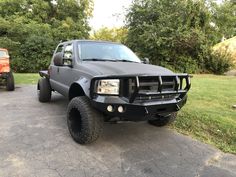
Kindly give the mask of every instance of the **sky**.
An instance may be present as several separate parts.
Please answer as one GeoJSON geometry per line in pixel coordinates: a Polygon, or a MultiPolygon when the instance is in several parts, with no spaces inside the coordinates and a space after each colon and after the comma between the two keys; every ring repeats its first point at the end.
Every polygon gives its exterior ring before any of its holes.
{"type": "MultiPolygon", "coordinates": [[[[110,27],[108,28],[116,27],[120,27],[124,25],[126,10],[130,5],[132,1],[133,0],[94,0],[94,7],[93,18],[89,21],[90,25],[92,28],[92,30],[97,30],[102,27],[110,27]]],[[[223,0],[214,0],[219,3],[223,0]]]]}
{"type": "Polygon", "coordinates": [[[116,27],[120,27],[124,25],[125,15],[126,11],[124,10],[129,7],[132,1],[133,0],[94,0],[94,8],[93,17],[90,21],[90,25],[91,25],[93,30],[96,30],[102,27],[110,27],[108,28],[116,27]]]}

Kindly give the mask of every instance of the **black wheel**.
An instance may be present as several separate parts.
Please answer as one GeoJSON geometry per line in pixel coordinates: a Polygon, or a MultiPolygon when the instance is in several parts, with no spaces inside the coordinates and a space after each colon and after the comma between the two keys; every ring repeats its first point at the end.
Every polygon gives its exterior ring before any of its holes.
{"type": "Polygon", "coordinates": [[[72,137],[77,143],[82,144],[88,144],[93,142],[96,141],[102,132],[103,124],[103,115],[97,111],[93,108],[92,108],[88,98],[84,96],[80,97],[76,97],[72,99],[68,106],[67,115],[67,122],[69,131],[72,137]]]}
{"type": "Polygon", "coordinates": [[[177,112],[174,112],[167,116],[162,116],[156,115],[155,118],[157,119],[152,120],[147,121],[152,125],[160,127],[167,125],[171,123],[175,120],[177,116],[177,112]]]}
{"type": "Polygon", "coordinates": [[[13,72],[10,72],[7,77],[6,80],[6,87],[7,91],[14,91],[15,89],[14,81],[14,77],[12,73],[13,72]]]}
{"type": "Polygon", "coordinates": [[[49,102],[51,99],[51,88],[49,80],[46,78],[42,78],[40,79],[39,79],[37,88],[38,90],[38,98],[40,102],[49,102]]]}

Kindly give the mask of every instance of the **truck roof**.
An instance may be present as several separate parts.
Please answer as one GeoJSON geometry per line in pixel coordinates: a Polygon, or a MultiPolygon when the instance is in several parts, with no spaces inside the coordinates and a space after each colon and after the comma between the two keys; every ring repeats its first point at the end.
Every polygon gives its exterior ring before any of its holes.
{"type": "Polygon", "coordinates": [[[6,51],[8,50],[4,48],[0,48],[0,50],[5,51],[6,51]]]}
{"type": "Polygon", "coordinates": [[[108,41],[98,40],[86,40],[77,39],[68,41],[63,41],[60,43],[64,43],[79,42],[88,42],[103,43],[118,44],[122,44],[121,43],[108,41]]]}

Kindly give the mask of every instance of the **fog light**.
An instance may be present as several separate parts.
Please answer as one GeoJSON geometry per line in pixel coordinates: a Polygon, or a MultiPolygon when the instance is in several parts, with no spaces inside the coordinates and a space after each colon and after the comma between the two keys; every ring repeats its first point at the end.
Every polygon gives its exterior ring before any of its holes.
{"type": "Polygon", "coordinates": [[[113,112],[114,110],[114,109],[112,105],[108,105],[110,106],[107,106],[107,111],[109,112],[113,112]]]}
{"type": "Polygon", "coordinates": [[[124,111],[124,110],[123,106],[119,106],[118,108],[118,112],[121,113],[125,112],[124,111]]]}

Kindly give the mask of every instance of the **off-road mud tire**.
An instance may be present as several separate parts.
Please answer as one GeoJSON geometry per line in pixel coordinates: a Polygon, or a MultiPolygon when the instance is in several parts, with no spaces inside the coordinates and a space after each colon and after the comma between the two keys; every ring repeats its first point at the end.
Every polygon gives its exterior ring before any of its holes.
{"type": "Polygon", "coordinates": [[[86,96],[82,96],[80,97],[76,97],[71,100],[68,106],[67,113],[67,122],[69,131],[72,137],[77,143],[82,144],[89,144],[97,140],[101,134],[102,133],[103,125],[103,115],[92,107],[89,100],[86,96]]]}
{"type": "Polygon", "coordinates": [[[6,90],[9,91],[14,91],[15,90],[14,77],[12,72],[9,72],[7,77],[6,80],[6,90]]]}
{"type": "Polygon", "coordinates": [[[40,78],[42,79],[39,79],[37,88],[38,90],[38,97],[39,101],[45,103],[45,102],[49,102],[51,99],[51,88],[50,84],[49,79],[45,78],[40,78]]]}

